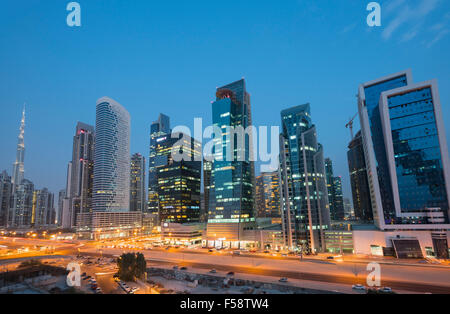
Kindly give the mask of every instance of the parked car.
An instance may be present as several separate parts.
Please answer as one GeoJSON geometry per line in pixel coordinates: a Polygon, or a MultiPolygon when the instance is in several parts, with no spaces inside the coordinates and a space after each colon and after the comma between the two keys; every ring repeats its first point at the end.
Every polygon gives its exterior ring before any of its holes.
{"type": "Polygon", "coordinates": [[[218,272],[214,269],[213,268],[210,272],[210,273],[215,274],[218,272]]]}
{"type": "Polygon", "coordinates": [[[229,272],[228,271],[227,276],[233,276],[236,274],[233,272],[229,272]]]}
{"type": "Polygon", "coordinates": [[[287,283],[288,281],[288,279],[286,278],[282,278],[278,281],[282,283],[287,283]]]}
{"type": "Polygon", "coordinates": [[[181,267],[180,270],[185,271],[187,270],[187,267],[181,267]]]}
{"type": "Polygon", "coordinates": [[[354,285],[352,287],[353,290],[365,291],[366,289],[366,287],[362,285],[358,284],[354,285]]]}
{"type": "Polygon", "coordinates": [[[379,289],[378,288],[378,292],[385,293],[393,293],[393,290],[389,287],[384,287],[379,289]]]}

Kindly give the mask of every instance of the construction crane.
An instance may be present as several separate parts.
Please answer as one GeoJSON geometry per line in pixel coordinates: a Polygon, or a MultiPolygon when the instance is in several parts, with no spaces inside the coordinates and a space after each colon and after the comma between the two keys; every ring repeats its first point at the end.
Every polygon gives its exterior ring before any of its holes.
{"type": "Polygon", "coordinates": [[[356,113],[353,118],[351,118],[349,122],[346,124],[346,128],[349,128],[350,130],[351,136],[351,140],[355,139],[354,138],[353,129],[353,125],[354,121],[358,115],[358,113],[356,113]]]}

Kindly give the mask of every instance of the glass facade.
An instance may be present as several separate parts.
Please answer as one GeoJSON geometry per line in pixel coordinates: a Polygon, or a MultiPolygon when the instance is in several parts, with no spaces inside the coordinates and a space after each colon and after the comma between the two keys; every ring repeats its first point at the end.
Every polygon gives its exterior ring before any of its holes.
{"type": "Polygon", "coordinates": [[[201,154],[201,144],[184,134],[179,133],[171,135],[175,138],[165,136],[156,138],[155,172],[158,186],[157,190],[159,211],[158,212],[159,219],[161,223],[195,223],[200,221],[200,202],[202,161],[195,161],[201,154]],[[171,151],[182,151],[190,156],[192,160],[175,161],[171,151]]]}
{"type": "Polygon", "coordinates": [[[96,137],[95,142],[93,207],[93,211],[106,211],[110,212],[119,211],[129,211],[130,199],[130,115],[120,104],[107,97],[97,100],[96,119],[96,137]]]}
{"type": "Polygon", "coordinates": [[[280,195],[279,180],[279,176],[278,172],[272,172],[270,173],[263,173],[256,178],[256,193],[255,197],[257,218],[281,218],[280,205],[280,195]]]}
{"type": "Polygon", "coordinates": [[[327,158],[325,161],[325,169],[327,184],[328,196],[330,212],[330,216],[331,220],[337,221],[339,220],[343,220],[345,215],[344,207],[344,203],[342,189],[342,181],[341,177],[335,177],[334,174],[333,167],[331,159],[327,158]]]}
{"type": "Polygon", "coordinates": [[[365,100],[365,104],[369,118],[370,130],[374,152],[376,160],[375,161],[378,177],[378,184],[380,191],[381,201],[384,214],[385,223],[388,223],[395,218],[395,209],[389,172],[384,138],[382,130],[379,102],[381,93],[390,90],[406,86],[408,83],[406,74],[404,74],[364,87],[365,100]]]}
{"type": "Polygon", "coordinates": [[[440,208],[445,215],[445,219],[448,223],[448,203],[445,179],[435,114],[432,92],[430,87],[424,87],[388,97],[388,104],[397,180],[401,212],[423,212],[430,208],[440,208]]]}
{"type": "Polygon", "coordinates": [[[288,109],[281,112],[282,126],[282,133],[280,137],[280,168],[283,228],[287,246],[293,249],[300,248],[305,252],[320,251],[325,249],[324,236],[323,231],[327,229],[330,223],[328,195],[325,174],[325,169],[322,146],[317,141],[316,129],[311,120],[309,103],[288,109]]]}
{"type": "MultiPolygon", "coordinates": [[[[250,97],[245,88],[245,81],[241,80],[234,83],[222,87],[217,90],[217,100],[212,104],[213,118],[213,124],[222,130],[223,134],[222,145],[223,161],[214,160],[211,172],[211,183],[208,219],[208,229],[212,224],[225,223],[233,223],[237,224],[255,222],[254,211],[254,166],[252,161],[250,161],[251,146],[248,136],[245,137],[244,146],[244,161],[238,161],[238,156],[241,152],[235,147],[230,147],[231,143],[228,137],[232,135],[227,133],[227,127],[242,127],[245,129],[251,125],[251,116],[250,97]],[[231,160],[225,160],[227,150],[233,151],[231,160]]],[[[220,152],[216,152],[214,147],[213,154],[220,154],[220,152]]]]}
{"type": "Polygon", "coordinates": [[[148,197],[148,212],[157,215],[159,211],[158,184],[156,172],[156,166],[157,146],[158,144],[157,139],[161,140],[165,136],[169,136],[171,132],[170,125],[170,118],[164,114],[160,114],[158,120],[153,123],[150,128],[150,142],[149,165],[149,174],[148,197]]]}

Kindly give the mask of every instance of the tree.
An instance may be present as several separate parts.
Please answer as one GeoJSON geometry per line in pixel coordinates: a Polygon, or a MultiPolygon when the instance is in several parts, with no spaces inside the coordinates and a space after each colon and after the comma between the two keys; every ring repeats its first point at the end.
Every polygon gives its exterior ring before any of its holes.
{"type": "Polygon", "coordinates": [[[141,253],[137,253],[136,255],[136,259],[135,274],[136,278],[142,278],[146,271],[146,267],[147,267],[145,258],[143,254],[141,253]]]}
{"type": "Polygon", "coordinates": [[[136,257],[136,255],[132,253],[125,253],[127,254],[123,254],[118,258],[117,262],[118,266],[118,274],[120,279],[124,281],[134,281],[135,279],[136,257]]]}
{"type": "Polygon", "coordinates": [[[127,253],[119,257],[117,261],[118,267],[119,268],[118,275],[121,280],[126,281],[135,281],[136,278],[142,278],[146,271],[146,261],[144,255],[141,253],[133,254],[135,253],[127,253]]]}

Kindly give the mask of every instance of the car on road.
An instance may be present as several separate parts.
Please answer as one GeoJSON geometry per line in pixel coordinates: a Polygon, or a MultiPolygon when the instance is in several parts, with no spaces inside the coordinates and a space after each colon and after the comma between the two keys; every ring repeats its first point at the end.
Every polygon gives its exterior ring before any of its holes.
{"type": "Polygon", "coordinates": [[[210,272],[210,273],[215,274],[218,272],[214,269],[213,268],[210,272]]]}
{"type": "Polygon", "coordinates": [[[229,272],[228,271],[227,276],[233,276],[236,274],[233,272],[229,272]]]}
{"type": "Polygon", "coordinates": [[[241,252],[239,251],[235,251],[234,250],[233,255],[241,255],[241,252]]]}
{"type": "Polygon", "coordinates": [[[328,256],[327,259],[330,260],[334,260],[334,257],[332,256],[328,256]]]}
{"type": "Polygon", "coordinates": [[[282,278],[278,281],[282,283],[287,283],[288,281],[288,279],[286,278],[282,278]]]}
{"type": "Polygon", "coordinates": [[[133,292],[133,293],[140,290],[140,288],[139,287],[135,287],[130,290],[133,292]]]}
{"type": "Polygon", "coordinates": [[[366,287],[362,285],[358,284],[356,284],[352,286],[352,289],[355,290],[362,291],[366,291],[366,287]]]}
{"type": "Polygon", "coordinates": [[[187,267],[181,267],[180,270],[185,271],[187,270],[187,267]]]}
{"type": "Polygon", "coordinates": [[[209,249],[209,252],[212,253],[215,251],[213,249],[209,249]]]}
{"type": "Polygon", "coordinates": [[[102,288],[97,287],[95,290],[95,293],[98,294],[102,294],[103,293],[101,289],[102,288]]]}
{"type": "Polygon", "coordinates": [[[379,289],[378,288],[378,292],[385,293],[393,293],[393,290],[389,287],[384,287],[379,289]]]}

